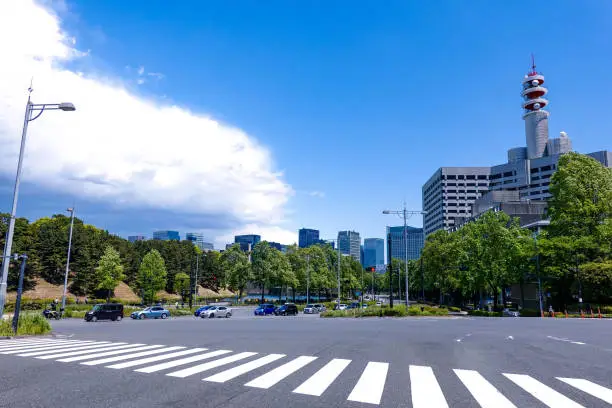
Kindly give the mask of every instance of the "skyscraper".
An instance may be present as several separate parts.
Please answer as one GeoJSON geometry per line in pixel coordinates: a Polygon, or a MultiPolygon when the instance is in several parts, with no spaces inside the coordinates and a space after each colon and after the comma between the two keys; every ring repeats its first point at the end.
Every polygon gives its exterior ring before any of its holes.
{"type": "MultiPolygon", "coordinates": [[[[404,226],[397,226],[395,227],[387,227],[387,245],[390,246],[390,251],[391,257],[401,260],[405,260],[406,246],[404,239],[404,226]]],[[[408,255],[408,260],[414,260],[419,258],[422,249],[424,245],[424,238],[423,229],[407,226],[406,231],[408,255]]]]}
{"type": "Polygon", "coordinates": [[[262,240],[260,235],[252,234],[248,234],[246,235],[239,235],[235,236],[235,243],[239,243],[241,250],[246,251],[250,250],[249,249],[249,243],[251,248],[251,249],[258,243],[262,240]]]}
{"type": "Polygon", "coordinates": [[[360,254],[361,242],[359,233],[354,231],[339,231],[338,236],[338,247],[341,253],[341,254],[350,255],[354,259],[360,263],[360,254]]]}
{"type": "Polygon", "coordinates": [[[384,239],[378,238],[365,238],[363,247],[364,251],[364,257],[363,266],[367,268],[368,267],[375,267],[380,265],[384,265],[384,239]]]}
{"type": "Polygon", "coordinates": [[[299,230],[299,248],[306,248],[321,242],[319,238],[319,230],[303,228],[299,230]]]}
{"type": "Polygon", "coordinates": [[[153,234],[153,239],[156,240],[173,240],[180,241],[180,235],[178,231],[163,230],[161,231],[154,231],[153,234]]]}
{"type": "Polygon", "coordinates": [[[206,242],[205,243],[203,234],[199,233],[195,233],[190,232],[186,233],[186,240],[193,242],[196,246],[202,250],[213,250],[214,248],[213,244],[208,242],[206,242]]]}
{"type": "Polygon", "coordinates": [[[146,239],[146,237],[142,235],[136,235],[132,236],[128,236],[128,241],[134,243],[132,242],[141,241],[145,241],[146,239]]]}

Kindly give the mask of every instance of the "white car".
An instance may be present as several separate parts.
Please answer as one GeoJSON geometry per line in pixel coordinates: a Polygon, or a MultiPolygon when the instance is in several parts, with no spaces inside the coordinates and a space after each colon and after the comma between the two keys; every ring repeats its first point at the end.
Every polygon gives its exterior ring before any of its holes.
{"type": "Polygon", "coordinates": [[[346,310],[348,306],[345,304],[339,304],[337,307],[338,310],[346,310]]]}
{"type": "Polygon", "coordinates": [[[307,304],[303,312],[305,314],[314,314],[319,313],[319,309],[312,304],[307,304]]]}
{"type": "Polygon", "coordinates": [[[201,312],[200,315],[201,318],[216,318],[214,317],[220,318],[224,317],[225,318],[230,318],[232,315],[232,309],[224,306],[214,306],[210,308],[201,312]]]}
{"type": "Polygon", "coordinates": [[[381,301],[377,301],[376,304],[376,306],[382,306],[382,302],[381,301]]]}

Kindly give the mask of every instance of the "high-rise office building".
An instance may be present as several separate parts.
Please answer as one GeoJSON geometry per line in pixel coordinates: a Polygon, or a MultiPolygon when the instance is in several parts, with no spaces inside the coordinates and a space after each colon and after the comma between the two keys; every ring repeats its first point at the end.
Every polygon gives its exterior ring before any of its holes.
{"type": "Polygon", "coordinates": [[[393,227],[387,227],[387,245],[390,247],[388,251],[391,255],[391,257],[401,260],[405,260],[406,246],[405,242],[407,242],[407,252],[409,260],[414,260],[419,258],[422,249],[424,245],[424,236],[423,229],[409,226],[406,227],[406,235],[407,241],[404,241],[404,226],[397,226],[393,227]]]}
{"type": "Polygon", "coordinates": [[[199,233],[188,232],[185,239],[192,242],[199,248],[204,251],[214,250],[214,247],[212,243],[206,242],[205,242],[203,234],[199,233]]]}
{"type": "MultiPolygon", "coordinates": [[[[422,191],[423,210],[428,211],[423,215],[424,236],[440,229],[450,229],[461,224],[471,216],[471,207],[475,200],[480,197],[487,191],[498,191],[503,190],[518,191],[520,200],[546,200],[550,198],[549,186],[552,176],[557,169],[559,158],[572,150],[572,142],[564,131],[559,138],[549,138],[548,121],[550,114],[543,109],[548,105],[548,100],[544,98],[548,91],[543,85],[545,77],[536,71],[535,63],[532,63],[532,68],[523,79],[522,86],[526,147],[516,147],[508,150],[508,159],[506,163],[489,167],[443,167],[437,170],[423,186],[422,191]]],[[[612,167],[612,152],[603,150],[587,154],[607,167],[612,167]]]]}
{"type": "Polygon", "coordinates": [[[153,239],[156,240],[173,240],[180,241],[180,235],[178,231],[162,230],[164,231],[154,231],[153,234],[153,239]]]}
{"type": "Polygon", "coordinates": [[[132,236],[128,236],[128,241],[134,243],[132,242],[141,241],[145,241],[146,239],[146,237],[142,235],[136,235],[132,236]]]}
{"type": "Polygon", "coordinates": [[[321,242],[319,238],[319,230],[303,228],[299,230],[299,248],[306,248],[321,242]]]}
{"type": "Polygon", "coordinates": [[[260,235],[252,234],[249,234],[245,235],[239,235],[235,236],[235,243],[239,243],[241,250],[245,251],[249,251],[249,245],[251,249],[258,243],[262,240],[260,235]]]}
{"type": "Polygon", "coordinates": [[[338,234],[338,246],[340,253],[346,255],[350,255],[354,259],[359,262],[361,257],[360,252],[361,242],[359,233],[354,231],[340,231],[338,234]]]}
{"type": "Polygon", "coordinates": [[[384,265],[384,239],[380,238],[366,238],[363,245],[364,257],[363,266],[367,268],[368,267],[374,267],[384,265]]]}

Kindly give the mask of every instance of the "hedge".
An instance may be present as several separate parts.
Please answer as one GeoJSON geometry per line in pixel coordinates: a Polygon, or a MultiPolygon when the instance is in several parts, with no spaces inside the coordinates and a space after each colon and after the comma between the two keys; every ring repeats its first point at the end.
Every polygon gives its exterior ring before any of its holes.
{"type": "Polygon", "coordinates": [[[405,305],[399,305],[392,308],[386,306],[380,307],[370,307],[361,310],[357,309],[341,310],[329,310],[321,314],[321,317],[325,318],[344,317],[394,317],[417,316],[444,316],[448,315],[448,310],[443,307],[434,307],[426,305],[416,305],[410,306],[407,310],[405,305]]]}
{"type": "MultiPolygon", "coordinates": [[[[51,331],[51,327],[49,323],[42,315],[36,314],[21,314],[20,316],[17,335],[40,335],[49,333],[51,331]]],[[[12,328],[12,319],[6,320],[0,320],[0,336],[13,336],[14,334],[12,328]]]]}

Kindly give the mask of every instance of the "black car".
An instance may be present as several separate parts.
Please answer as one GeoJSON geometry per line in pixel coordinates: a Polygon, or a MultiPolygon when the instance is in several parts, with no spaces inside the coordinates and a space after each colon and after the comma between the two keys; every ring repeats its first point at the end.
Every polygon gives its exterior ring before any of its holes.
{"type": "Polygon", "coordinates": [[[287,303],[275,309],[274,314],[278,316],[279,315],[287,316],[288,315],[296,315],[298,314],[298,310],[296,305],[292,303],[287,303]]]}
{"type": "Polygon", "coordinates": [[[98,320],[105,320],[120,321],[124,316],[123,312],[124,312],[122,304],[114,303],[107,303],[105,304],[98,304],[94,305],[90,311],[85,314],[84,319],[89,322],[91,321],[95,322],[98,320]]]}

